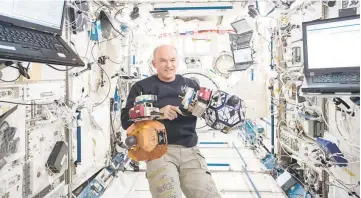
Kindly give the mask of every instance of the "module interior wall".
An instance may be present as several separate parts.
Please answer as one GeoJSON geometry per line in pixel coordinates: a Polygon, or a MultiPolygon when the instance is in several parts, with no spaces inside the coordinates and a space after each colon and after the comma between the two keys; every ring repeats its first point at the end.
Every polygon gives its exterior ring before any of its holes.
{"type": "MultiPolygon", "coordinates": [[[[4,120],[9,123],[10,127],[16,127],[16,132],[13,140],[19,138],[18,147],[16,153],[7,153],[4,159],[6,163],[0,170],[1,179],[1,183],[0,187],[2,196],[19,197],[25,197],[34,195],[52,182],[63,173],[66,167],[57,174],[50,174],[45,165],[50,153],[54,146],[56,141],[64,140],[64,129],[58,121],[42,120],[43,106],[34,105],[30,106],[10,104],[1,102],[0,106],[3,113],[16,106],[17,110],[4,120]]],[[[41,103],[51,103],[65,94],[64,80],[40,81],[21,81],[14,83],[0,84],[0,91],[12,90],[12,94],[5,97],[4,100],[29,104],[30,102],[41,103]]],[[[2,141],[4,140],[2,135],[2,141]]]]}
{"type": "MultiPolygon", "coordinates": [[[[348,158],[350,163],[348,165],[345,169],[339,167],[335,167],[330,169],[337,178],[348,184],[357,184],[360,177],[360,163],[350,159],[348,155],[354,156],[359,160],[360,152],[359,148],[360,144],[360,114],[358,106],[355,109],[355,116],[353,117],[348,116],[349,124],[345,124],[347,119],[341,117],[341,112],[337,112],[337,119],[335,116],[335,106],[329,102],[326,106],[326,117],[328,118],[329,130],[327,130],[324,137],[334,142],[339,146],[340,150],[346,154],[345,158],[348,158]],[[349,141],[345,141],[340,134],[341,134],[349,141]],[[349,145],[350,143],[356,145],[358,148],[349,145]],[[350,128],[346,129],[345,126],[353,126],[350,128]],[[336,126],[336,121],[339,126],[336,126]]],[[[305,15],[303,15],[299,12],[295,12],[291,17],[290,22],[301,25],[302,21],[309,21],[317,19],[321,17],[321,3],[316,3],[312,8],[305,11],[305,15]]],[[[347,197],[348,195],[346,191],[337,187],[330,186],[330,190],[329,197],[347,197]]],[[[328,10],[328,14],[327,18],[336,18],[341,7],[341,1],[336,1],[336,5],[328,10]]],[[[287,39],[290,42],[298,40],[302,38],[302,34],[300,29],[296,29],[291,32],[291,37],[287,39]]],[[[287,47],[289,52],[291,47],[300,46],[302,51],[302,42],[296,42],[287,47]]],[[[343,99],[353,108],[353,104],[346,96],[343,99]]],[[[359,194],[359,186],[353,189],[359,194]]],[[[321,110],[321,102],[316,105],[321,110]]],[[[317,101],[321,101],[322,97],[317,97],[317,101]]],[[[296,65],[289,64],[289,67],[295,67],[296,65]]],[[[332,100],[332,96],[328,98],[328,101],[332,100]]],[[[356,13],[360,12],[359,6],[356,13]]],[[[287,54],[285,58],[291,58],[287,54]]],[[[303,58],[303,54],[301,54],[301,61],[303,58]]],[[[302,2],[302,0],[295,2],[302,2]]]]}
{"type": "MultiPolygon", "coordinates": [[[[45,167],[46,161],[56,141],[61,140],[65,140],[64,128],[59,123],[45,124],[34,128],[28,129],[30,131],[25,132],[25,106],[20,105],[15,114],[6,119],[18,128],[15,138],[20,136],[19,152],[12,156],[6,157],[7,164],[2,168],[1,176],[0,195],[3,196],[10,192],[10,197],[19,197],[23,196],[23,191],[28,191],[30,195],[34,195],[51,183],[67,169],[67,165],[60,174],[50,175],[48,170],[45,167]],[[31,157],[27,162],[29,164],[28,168],[23,170],[24,167],[25,147],[29,147],[29,153],[31,157]],[[25,133],[28,133],[30,139],[29,143],[25,143],[25,133]],[[51,136],[56,131],[63,136],[51,136]],[[24,185],[23,180],[30,183],[26,185],[24,185]],[[24,161],[13,161],[19,158],[24,161]],[[16,115],[16,122],[12,121],[16,115]],[[9,170],[5,175],[5,170],[9,170]]],[[[73,180],[73,184],[74,188],[80,184],[105,165],[110,146],[109,147],[110,138],[109,119],[101,115],[109,115],[109,102],[107,99],[104,104],[96,109],[93,115],[99,115],[95,118],[100,124],[102,130],[97,130],[90,124],[88,111],[83,109],[82,144],[82,158],[83,163],[76,168],[71,164],[74,173],[73,180]]],[[[53,95],[55,100],[65,96],[65,72],[57,71],[43,64],[32,63],[29,70],[30,80],[22,79],[15,83],[0,83],[0,90],[9,89],[15,89],[15,95],[3,99],[15,101],[25,99],[27,103],[31,100],[38,102],[52,102],[47,98],[41,97],[41,93],[46,92],[53,95]],[[30,88],[29,92],[25,95],[21,88],[30,88]]],[[[99,102],[107,95],[109,82],[106,82],[104,87],[98,91],[96,88],[96,83],[99,78],[99,68],[94,64],[92,71],[84,73],[77,78],[73,78],[72,74],[85,68],[75,68],[70,71],[70,101],[77,101],[80,97],[81,90],[84,86],[85,94],[89,95],[90,103],[99,102]]],[[[72,39],[80,56],[85,56],[88,39],[87,31],[74,36],[73,34],[72,39]]],[[[17,77],[17,72],[11,68],[6,68],[1,71],[5,74],[4,80],[10,80],[17,77]]],[[[114,75],[118,67],[108,63],[104,68],[109,76],[114,75]]],[[[70,136],[73,140],[73,159],[76,159],[76,130],[74,127],[70,136]]],[[[91,55],[92,42],[90,42],[87,54],[87,58],[84,58],[85,63],[94,62],[91,55]]],[[[1,103],[1,109],[5,111],[15,105],[9,105],[1,103]]],[[[110,97],[114,94],[115,87],[111,87],[110,97]]],[[[60,69],[65,69],[63,66],[52,65],[60,69]]],[[[107,50],[113,52],[116,47],[112,46],[113,48],[107,50]]],[[[97,56],[97,50],[94,50],[94,55],[97,56]]],[[[51,191],[48,196],[53,196],[51,191]]],[[[110,47],[103,45],[102,48],[110,47]]]]}
{"type": "MultiPolygon", "coordinates": [[[[118,57],[121,57],[120,49],[116,47],[118,41],[115,39],[111,41],[96,45],[92,42],[88,43],[88,34],[86,31],[76,35],[72,35],[72,39],[79,53],[83,56],[86,54],[85,62],[91,64],[92,69],[76,77],[71,74],[80,71],[86,68],[78,68],[72,71],[70,75],[70,100],[77,101],[84,101],[84,107],[81,111],[81,115],[82,119],[80,123],[81,129],[81,163],[75,167],[72,163],[71,166],[74,174],[72,184],[74,189],[84,182],[95,173],[107,165],[107,161],[110,156],[110,137],[109,98],[114,96],[116,80],[111,78],[109,83],[106,73],[110,79],[119,69],[118,65],[107,60],[105,65],[97,65],[97,57],[105,55],[109,57],[112,61],[118,62],[118,57]],[[105,70],[104,79],[104,86],[100,87],[100,75],[101,71],[100,66],[105,70]],[[104,100],[102,104],[93,108],[98,103],[100,103],[104,100]],[[93,122],[97,123],[94,126],[93,122]]],[[[77,160],[77,147],[76,128],[72,129],[73,147],[73,161],[77,160]]]]}

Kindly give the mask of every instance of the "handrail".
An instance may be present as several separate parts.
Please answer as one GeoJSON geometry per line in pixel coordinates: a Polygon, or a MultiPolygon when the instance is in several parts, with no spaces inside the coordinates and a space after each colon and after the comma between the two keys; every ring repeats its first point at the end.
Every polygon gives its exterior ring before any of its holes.
{"type": "Polygon", "coordinates": [[[260,194],[255,185],[250,177],[248,173],[247,166],[247,164],[239,151],[235,146],[234,142],[232,142],[233,148],[236,150],[244,164],[242,167],[242,169],[245,173],[248,179],[251,184],[253,189],[257,195],[258,198],[261,198],[260,194]]]}
{"type": "Polygon", "coordinates": [[[230,164],[228,163],[207,163],[207,167],[208,166],[218,167],[216,166],[220,167],[227,167],[228,166],[229,168],[230,164]]]}
{"type": "Polygon", "coordinates": [[[232,144],[233,147],[237,152],[244,164],[245,168],[247,168],[247,164],[244,159],[235,145],[233,141],[232,144]]]}
{"type": "Polygon", "coordinates": [[[207,145],[212,144],[217,144],[215,145],[224,144],[228,144],[228,142],[200,142],[199,144],[207,145]]]}

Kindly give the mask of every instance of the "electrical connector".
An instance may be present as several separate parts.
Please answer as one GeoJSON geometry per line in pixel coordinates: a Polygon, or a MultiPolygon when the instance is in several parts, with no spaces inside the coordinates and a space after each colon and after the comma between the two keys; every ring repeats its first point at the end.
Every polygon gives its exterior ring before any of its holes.
{"type": "Polygon", "coordinates": [[[105,65],[106,63],[106,59],[108,59],[108,57],[104,56],[100,56],[98,59],[98,63],[102,65],[105,65]]]}

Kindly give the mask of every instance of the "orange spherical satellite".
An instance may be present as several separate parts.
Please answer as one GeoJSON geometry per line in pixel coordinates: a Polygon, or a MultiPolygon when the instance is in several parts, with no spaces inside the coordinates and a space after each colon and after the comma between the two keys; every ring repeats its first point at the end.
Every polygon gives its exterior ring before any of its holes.
{"type": "Polygon", "coordinates": [[[134,160],[139,161],[147,161],[160,158],[168,151],[167,143],[167,136],[165,126],[161,123],[155,120],[144,120],[136,122],[130,126],[127,130],[127,137],[125,141],[126,145],[129,147],[128,152],[129,157],[134,160]]]}

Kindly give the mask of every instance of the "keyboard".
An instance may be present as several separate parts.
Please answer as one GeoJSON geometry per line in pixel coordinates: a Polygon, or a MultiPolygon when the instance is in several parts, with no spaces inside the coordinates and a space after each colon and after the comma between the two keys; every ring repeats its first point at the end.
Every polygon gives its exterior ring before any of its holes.
{"type": "Polygon", "coordinates": [[[53,50],[64,53],[69,53],[57,39],[56,37],[49,35],[28,30],[16,28],[11,27],[11,28],[4,26],[0,25],[0,41],[20,44],[25,48],[42,49],[48,49],[53,50]]]}
{"type": "Polygon", "coordinates": [[[233,51],[236,50],[238,50],[246,48],[250,46],[250,41],[253,34],[253,32],[251,32],[246,34],[240,35],[236,35],[230,34],[231,47],[233,51]]]}
{"type": "Polygon", "coordinates": [[[253,32],[249,33],[243,35],[240,35],[237,39],[237,43],[241,44],[248,43],[248,45],[250,41],[253,34],[253,32]]]}
{"type": "Polygon", "coordinates": [[[330,74],[326,75],[320,75],[314,76],[312,77],[312,81],[315,83],[351,83],[351,84],[360,82],[360,74],[330,74]]]}

